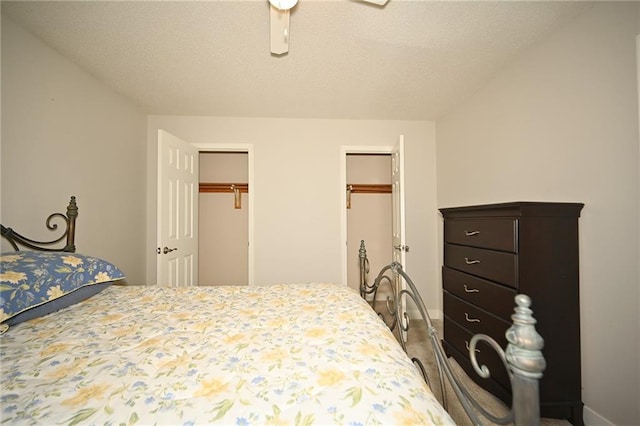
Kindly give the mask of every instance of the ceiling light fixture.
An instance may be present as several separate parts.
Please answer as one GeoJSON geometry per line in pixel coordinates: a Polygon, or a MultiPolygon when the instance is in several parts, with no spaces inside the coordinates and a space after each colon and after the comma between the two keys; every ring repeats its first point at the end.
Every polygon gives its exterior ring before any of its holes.
{"type": "Polygon", "coordinates": [[[280,10],[289,10],[295,6],[297,4],[298,0],[269,0],[269,3],[274,7],[280,10]]]}

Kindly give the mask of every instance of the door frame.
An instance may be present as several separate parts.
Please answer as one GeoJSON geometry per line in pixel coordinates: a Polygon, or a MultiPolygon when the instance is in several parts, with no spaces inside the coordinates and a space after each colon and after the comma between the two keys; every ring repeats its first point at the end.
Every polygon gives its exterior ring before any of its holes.
{"type": "Polygon", "coordinates": [[[246,153],[248,157],[247,159],[248,183],[249,190],[247,194],[248,203],[248,286],[254,285],[254,213],[254,196],[253,161],[253,144],[235,144],[213,143],[194,143],[192,144],[200,153],[205,152],[227,152],[246,153]]]}
{"type": "Polygon", "coordinates": [[[341,194],[341,276],[343,286],[348,286],[348,263],[347,240],[348,231],[347,228],[347,212],[346,195],[347,175],[347,155],[352,154],[392,154],[394,146],[390,145],[388,146],[341,146],[341,150],[340,159],[341,163],[340,168],[340,185],[339,194],[341,194]]]}

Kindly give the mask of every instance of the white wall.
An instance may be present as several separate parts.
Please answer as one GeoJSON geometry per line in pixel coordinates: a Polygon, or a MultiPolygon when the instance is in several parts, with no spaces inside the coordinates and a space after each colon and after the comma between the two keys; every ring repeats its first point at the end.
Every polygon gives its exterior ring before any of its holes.
{"type": "Polygon", "coordinates": [[[438,221],[435,197],[435,126],[433,122],[396,121],[290,120],[177,117],[148,117],[134,105],[3,16],[2,21],[2,153],[1,167],[2,222],[37,237],[44,235],[44,214],[65,208],[69,195],[77,195],[80,212],[77,242],[78,250],[111,260],[124,270],[130,284],[155,283],[155,216],[156,132],[162,127],[186,139],[200,143],[255,143],[255,186],[261,195],[256,199],[254,252],[256,257],[255,282],[341,281],[340,146],[391,146],[401,133],[406,136],[408,155],[406,161],[407,219],[410,271],[422,290],[428,306],[439,310],[439,290],[436,234],[438,221]]]}
{"type": "Polygon", "coordinates": [[[580,223],[581,300],[583,400],[586,404],[585,420],[592,425],[608,421],[621,425],[640,424],[639,402],[639,281],[639,175],[638,100],[635,39],[639,31],[638,4],[621,2],[597,5],[507,67],[470,100],[437,123],[438,203],[440,207],[522,200],[585,202],[580,223]]]}
{"type": "Polygon", "coordinates": [[[435,130],[433,122],[401,121],[361,121],[339,120],[226,118],[204,117],[150,116],[149,120],[148,231],[149,283],[155,283],[155,242],[157,129],[163,129],[191,143],[200,144],[207,143],[253,145],[253,179],[254,253],[255,259],[254,282],[258,284],[282,282],[317,281],[341,282],[341,202],[345,192],[340,186],[341,146],[392,146],[403,133],[406,147],[407,239],[412,251],[408,254],[408,269],[417,285],[421,285],[428,307],[439,308],[440,290],[438,275],[436,231],[438,220],[435,198],[435,130]]]}
{"type": "Polygon", "coordinates": [[[2,20],[2,180],[2,223],[28,236],[50,239],[51,233],[45,229],[45,218],[55,211],[64,211],[71,195],[76,195],[79,209],[76,244],[78,252],[103,257],[123,268],[129,283],[145,282],[144,254],[145,232],[146,124],[146,116],[134,105],[108,88],[4,16],[2,20]]]}
{"type": "Polygon", "coordinates": [[[340,145],[390,145],[404,133],[407,149],[407,216],[408,268],[431,309],[440,307],[439,251],[441,241],[438,207],[516,200],[580,201],[586,204],[580,223],[583,372],[584,398],[592,416],[600,415],[617,424],[639,424],[639,309],[639,163],[635,40],[640,24],[638,5],[632,2],[595,7],[504,70],[469,102],[438,122],[438,198],[436,203],[435,126],[433,122],[259,119],[151,116],[146,122],[143,112],[10,21],[2,17],[1,217],[4,223],[37,237],[44,234],[44,214],[64,208],[70,194],[79,197],[78,250],[106,258],[121,266],[132,284],[155,283],[155,135],[160,127],[192,142],[255,144],[255,282],[340,281],[340,145]]]}

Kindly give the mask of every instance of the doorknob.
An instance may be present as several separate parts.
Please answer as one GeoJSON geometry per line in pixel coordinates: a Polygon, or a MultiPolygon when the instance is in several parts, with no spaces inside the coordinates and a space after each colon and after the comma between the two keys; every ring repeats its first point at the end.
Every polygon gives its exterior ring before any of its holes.
{"type": "MultiPolygon", "coordinates": [[[[174,248],[172,249],[165,246],[162,250],[163,255],[164,254],[167,254],[173,251],[177,250],[177,248],[174,248]]],[[[160,250],[159,247],[157,251],[159,255],[160,254],[160,250]]]]}
{"type": "Polygon", "coordinates": [[[394,245],[393,248],[397,250],[402,251],[409,252],[409,246],[405,245],[394,245]]]}

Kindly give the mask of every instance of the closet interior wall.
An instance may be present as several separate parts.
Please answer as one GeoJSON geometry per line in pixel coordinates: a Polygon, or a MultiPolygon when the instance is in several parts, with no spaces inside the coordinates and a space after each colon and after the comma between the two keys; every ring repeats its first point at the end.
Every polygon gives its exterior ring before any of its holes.
{"type": "MultiPolygon", "coordinates": [[[[347,210],[347,279],[349,287],[358,289],[360,280],[358,255],[361,240],[365,241],[370,267],[369,281],[373,281],[377,272],[392,260],[392,198],[391,193],[351,193],[350,198],[350,206],[347,210]]],[[[391,185],[391,154],[347,154],[346,165],[347,185],[367,185],[371,184],[382,185],[391,185]]]]}
{"type": "MultiPolygon", "coordinates": [[[[234,192],[201,192],[199,194],[199,285],[248,285],[248,193],[239,193],[240,208],[237,208],[234,192]]],[[[200,152],[200,183],[248,183],[248,154],[240,152],[200,152]]]]}

